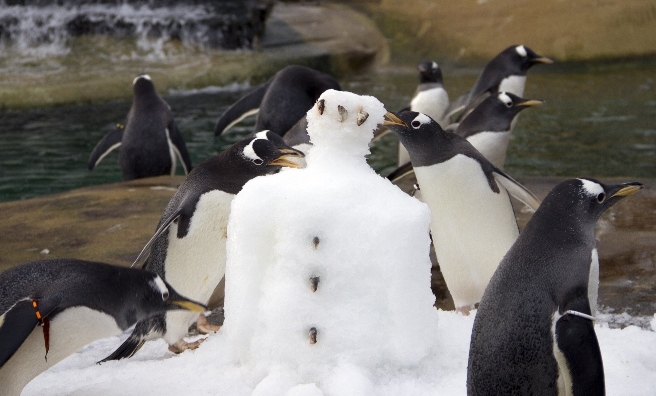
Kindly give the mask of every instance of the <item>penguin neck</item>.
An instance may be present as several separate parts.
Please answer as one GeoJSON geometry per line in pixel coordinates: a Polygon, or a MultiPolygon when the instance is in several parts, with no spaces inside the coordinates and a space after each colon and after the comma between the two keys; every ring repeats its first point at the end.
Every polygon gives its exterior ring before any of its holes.
{"type": "Polygon", "coordinates": [[[535,215],[537,221],[529,222],[523,232],[530,234],[535,234],[547,243],[562,245],[567,245],[579,243],[588,244],[592,246],[596,245],[594,237],[594,221],[592,224],[576,215],[576,210],[556,210],[556,208],[550,209],[551,201],[544,200],[535,215]]]}

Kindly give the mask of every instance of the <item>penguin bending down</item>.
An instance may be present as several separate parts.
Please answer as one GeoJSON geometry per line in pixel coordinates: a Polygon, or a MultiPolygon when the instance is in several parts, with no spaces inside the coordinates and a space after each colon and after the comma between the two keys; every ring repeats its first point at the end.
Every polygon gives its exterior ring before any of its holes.
{"type": "Polygon", "coordinates": [[[455,133],[465,138],[497,168],[503,169],[511,133],[520,112],[526,108],[542,104],[542,100],[527,100],[510,93],[501,92],[493,94],[482,102],[457,126],[455,133]]]}
{"type": "Polygon", "coordinates": [[[270,130],[282,136],[288,131],[312,108],[319,97],[323,92],[329,89],[341,90],[340,86],[336,79],[329,75],[307,67],[292,65],[284,68],[277,72],[268,82],[242,97],[229,108],[218,120],[215,129],[215,136],[219,135],[246,117],[257,114],[255,131],[270,130]]]}
{"type": "Polygon", "coordinates": [[[114,130],[103,137],[93,150],[89,157],[88,168],[91,172],[112,150],[120,147],[119,158],[123,180],[131,180],[141,178],[164,175],[175,175],[177,157],[181,160],[186,175],[192,168],[191,160],[182,135],[175,124],[170,107],[157,93],[150,77],[144,74],[136,77],[133,82],[133,88],[134,94],[132,106],[128,114],[125,126],[119,125],[114,130]]]}
{"type": "Polygon", "coordinates": [[[605,395],[603,363],[594,327],[599,268],[594,232],[595,224],[604,211],[620,200],[642,188],[640,183],[628,183],[617,185],[605,185],[593,179],[572,179],[560,183],[549,193],[500,264],[483,295],[474,323],[470,347],[467,380],[467,395],[511,394],[534,395],[605,395]]]}
{"type": "Polygon", "coordinates": [[[2,395],[19,395],[24,386],[39,374],[92,341],[121,333],[138,321],[160,313],[184,309],[202,313],[205,307],[180,295],[157,275],[147,271],[73,259],[56,259],[28,263],[7,269],[0,274],[0,382],[2,395]]]}
{"type": "Polygon", "coordinates": [[[496,267],[518,236],[518,229],[515,217],[507,192],[510,191],[530,207],[536,208],[540,205],[538,199],[521,185],[494,166],[468,142],[459,135],[445,132],[436,122],[424,114],[409,111],[398,114],[387,113],[385,124],[399,139],[408,150],[421,191],[422,199],[431,209],[431,232],[437,258],[441,270],[458,311],[466,315],[472,306],[479,301],[496,267]]]}
{"type": "Polygon", "coordinates": [[[463,119],[479,104],[490,95],[496,92],[507,92],[523,97],[527,71],[534,65],[539,63],[550,64],[554,62],[552,59],[539,55],[529,48],[523,45],[509,46],[487,64],[470,91],[451,104],[445,115],[447,119],[454,119],[455,123],[463,119]]]}
{"type": "MultiPolygon", "coordinates": [[[[447,121],[444,118],[445,113],[449,106],[449,99],[448,94],[443,85],[442,71],[437,63],[433,61],[423,61],[418,65],[419,77],[419,83],[410,104],[410,110],[428,115],[442,126],[447,121]]],[[[407,150],[399,143],[398,160],[398,165],[401,166],[410,161],[407,150]]]]}
{"type": "MultiPolygon", "coordinates": [[[[231,202],[234,197],[248,181],[256,177],[276,173],[283,167],[300,167],[294,160],[304,157],[302,153],[287,146],[279,135],[269,131],[262,131],[251,135],[234,144],[223,152],[199,164],[186,178],[170,201],[157,227],[155,234],[145,246],[135,263],[145,259],[144,268],[159,275],[191,298],[206,303],[225,274],[227,226],[231,202]]],[[[103,361],[131,357],[147,340],[162,337],[168,342],[170,351],[177,353],[198,347],[199,342],[187,343],[183,339],[188,333],[189,326],[200,316],[196,313],[168,312],[137,323],[133,332],[121,346],[103,361]]]]}

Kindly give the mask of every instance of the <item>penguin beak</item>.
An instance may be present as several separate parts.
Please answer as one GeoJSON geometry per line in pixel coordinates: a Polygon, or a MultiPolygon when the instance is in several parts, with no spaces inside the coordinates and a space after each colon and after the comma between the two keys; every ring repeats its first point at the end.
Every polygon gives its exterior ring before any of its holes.
{"type": "Polygon", "coordinates": [[[554,62],[554,60],[550,58],[542,56],[539,56],[532,59],[533,64],[534,63],[551,64],[555,63],[554,62]]]}
{"type": "Polygon", "coordinates": [[[291,148],[282,148],[278,151],[282,154],[275,159],[270,162],[269,161],[269,165],[279,166],[293,168],[303,168],[304,166],[302,163],[296,162],[296,159],[306,157],[301,151],[291,148]]]}
{"type": "Polygon", "coordinates": [[[643,188],[642,184],[638,182],[632,182],[630,183],[626,183],[619,186],[619,190],[615,192],[615,193],[611,195],[611,198],[616,197],[623,197],[634,194],[638,191],[643,188]]]}
{"type": "MultiPolygon", "coordinates": [[[[171,300],[168,305],[174,305],[193,312],[199,312],[201,313],[207,311],[207,307],[204,305],[188,300],[171,300]]],[[[172,307],[170,307],[174,309],[176,308],[172,307]]]]}
{"type": "Polygon", "coordinates": [[[388,111],[385,115],[385,120],[383,123],[384,126],[388,126],[393,125],[401,126],[405,128],[407,127],[407,124],[399,118],[393,113],[389,112],[388,111]]]}
{"type": "Polygon", "coordinates": [[[541,105],[545,102],[541,100],[525,100],[527,101],[520,102],[515,106],[520,106],[529,107],[541,105]]]}

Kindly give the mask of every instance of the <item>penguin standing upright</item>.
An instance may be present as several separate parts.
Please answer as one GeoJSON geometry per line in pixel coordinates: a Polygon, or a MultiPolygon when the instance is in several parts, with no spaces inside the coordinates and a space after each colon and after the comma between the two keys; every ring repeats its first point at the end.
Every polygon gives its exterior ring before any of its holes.
{"type": "Polygon", "coordinates": [[[492,95],[479,104],[456,128],[455,133],[465,138],[495,166],[500,169],[504,168],[506,155],[511,133],[519,113],[526,108],[542,104],[541,100],[527,100],[510,93],[500,92],[492,95]]]}
{"type": "Polygon", "coordinates": [[[174,175],[176,168],[176,158],[180,158],[186,175],[192,168],[191,160],[182,136],[175,123],[169,106],[157,93],[149,75],[144,74],[136,77],[133,82],[133,88],[134,94],[132,106],[128,114],[125,127],[119,125],[113,131],[104,136],[91,153],[88,162],[88,169],[92,170],[113,150],[120,147],[119,158],[123,180],[131,180],[141,178],[164,175],[174,175]]]}
{"type": "Polygon", "coordinates": [[[490,61],[479,76],[473,88],[452,104],[446,115],[448,119],[455,117],[454,121],[458,122],[463,119],[480,103],[490,95],[496,92],[507,92],[523,97],[527,71],[534,65],[539,63],[546,64],[554,63],[552,59],[539,55],[529,48],[523,45],[514,45],[507,48],[490,61]]]}
{"type": "Polygon", "coordinates": [[[277,72],[268,82],[242,97],[227,110],[218,120],[215,129],[215,136],[217,136],[237,123],[247,116],[257,114],[255,131],[270,130],[282,136],[298,122],[314,104],[321,94],[328,89],[342,90],[336,79],[329,75],[307,67],[292,65],[284,68],[277,72]]]}
{"type": "Polygon", "coordinates": [[[518,228],[507,190],[534,209],[540,202],[526,189],[494,166],[468,142],[459,135],[445,132],[436,121],[423,114],[409,111],[398,114],[387,113],[385,125],[394,133],[408,150],[421,191],[423,200],[431,209],[431,231],[436,254],[441,270],[458,311],[466,314],[473,305],[479,301],[488,282],[500,261],[518,236],[518,228]]]}
{"type": "Polygon", "coordinates": [[[467,380],[468,395],[508,394],[537,395],[603,395],[605,391],[603,363],[594,327],[599,268],[594,232],[595,224],[604,211],[624,197],[634,193],[643,186],[639,183],[605,185],[593,179],[572,179],[560,183],[549,193],[500,264],[484,294],[475,318],[470,347],[467,380]]]}
{"type": "MultiPolygon", "coordinates": [[[[287,146],[280,136],[270,131],[262,131],[251,135],[234,144],[222,153],[199,164],[186,178],[170,201],[158,225],[154,235],[143,249],[136,263],[145,257],[145,268],[161,276],[183,293],[199,301],[206,303],[225,274],[227,226],[231,202],[234,197],[248,181],[256,177],[278,172],[283,167],[300,167],[294,160],[303,157],[302,153],[287,146]]],[[[103,361],[130,357],[149,339],[162,337],[168,342],[170,351],[177,353],[198,347],[199,343],[187,343],[182,338],[188,334],[189,326],[198,318],[198,314],[168,312],[138,323],[130,336],[118,349],[103,361]]]]}
{"type": "MultiPolygon", "coordinates": [[[[442,71],[437,63],[433,61],[423,61],[418,65],[419,77],[419,83],[410,104],[410,110],[428,115],[442,126],[445,121],[444,115],[449,106],[449,99],[448,94],[443,85],[442,71]]],[[[409,161],[409,156],[407,150],[399,143],[398,161],[398,165],[401,166],[409,161]]]]}
{"type": "Polygon", "coordinates": [[[18,395],[26,384],[39,374],[85,345],[97,339],[119,334],[138,321],[163,312],[184,309],[203,312],[205,307],[180,295],[157,275],[147,271],[73,259],[56,259],[28,263],[7,269],[0,274],[0,392],[3,396],[18,395]]]}

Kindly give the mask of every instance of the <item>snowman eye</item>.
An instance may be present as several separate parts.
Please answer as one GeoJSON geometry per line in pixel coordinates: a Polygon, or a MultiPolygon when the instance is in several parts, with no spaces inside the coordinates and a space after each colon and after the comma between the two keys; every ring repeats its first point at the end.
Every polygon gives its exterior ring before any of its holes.
{"type": "Polygon", "coordinates": [[[597,196],[597,200],[600,204],[601,203],[605,200],[606,196],[606,194],[602,192],[603,193],[598,194],[597,196]]]}

